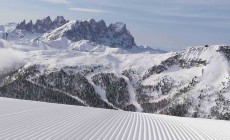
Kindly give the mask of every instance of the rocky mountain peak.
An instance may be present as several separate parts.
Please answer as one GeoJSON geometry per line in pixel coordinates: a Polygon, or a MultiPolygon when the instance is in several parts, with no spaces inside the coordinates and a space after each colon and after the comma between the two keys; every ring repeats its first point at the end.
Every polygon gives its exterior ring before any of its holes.
{"type": "Polygon", "coordinates": [[[50,16],[48,16],[43,19],[38,19],[35,23],[34,25],[31,19],[29,23],[28,22],[27,24],[25,20],[24,20],[20,23],[17,25],[16,29],[19,29],[27,32],[31,32],[44,33],[51,30],[59,27],[67,23],[68,21],[63,18],[65,17],[61,16],[56,17],[54,21],[53,22],[50,16]]]}
{"type": "Polygon", "coordinates": [[[25,30],[25,27],[26,23],[25,19],[20,23],[18,24],[16,28],[18,29],[25,30]]]}
{"type": "Polygon", "coordinates": [[[113,31],[118,32],[127,31],[126,26],[127,25],[121,22],[118,22],[114,24],[110,24],[108,28],[113,31]]]}
{"type": "Polygon", "coordinates": [[[51,40],[56,39],[63,36],[74,42],[76,42],[82,40],[88,40],[96,43],[102,45],[104,45],[112,47],[118,47],[122,48],[129,49],[136,45],[134,39],[134,38],[127,29],[125,24],[120,22],[114,23],[116,24],[111,24],[107,26],[104,20],[96,21],[93,19],[89,19],[91,20],[81,21],[77,20],[76,22],[71,22],[71,25],[66,26],[66,25],[61,27],[46,35],[46,38],[51,40]]]}
{"type": "Polygon", "coordinates": [[[95,24],[97,22],[93,19],[89,19],[89,23],[91,24],[95,24]]]}
{"type": "Polygon", "coordinates": [[[49,17],[51,16],[48,16],[42,20],[45,21],[51,21],[52,22],[51,18],[49,17]]]}
{"type": "Polygon", "coordinates": [[[67,20],[62,16],[57,16],[53,22],[53,26],[57,26],[55,27],[57,28],[67,23],[69,21],[67,20]]]}

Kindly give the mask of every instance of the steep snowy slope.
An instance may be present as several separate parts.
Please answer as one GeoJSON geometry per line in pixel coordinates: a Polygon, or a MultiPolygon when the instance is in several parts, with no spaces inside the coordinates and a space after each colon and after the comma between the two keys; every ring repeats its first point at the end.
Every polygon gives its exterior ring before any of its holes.
{"type": "Polygon", "coordinates": [[[116,140],[226,140],[230,139],[230,134],[228,131],[230,128],[230,122],[222,121],[198,119],[173,117],[171,116],[158,115],[138,113],[127,112],[92,108],[88,107],[82,107],[44,103],[3,98],[0,98],[0,124],[1,128],[0,133],[0,139],[8,140],[12,139],[17,140],[23,139],[24,140],[41,139],[54,140],[59,139],[78,140],[87,140],[91,139],[96,140],[107,139],[116,140]]]}

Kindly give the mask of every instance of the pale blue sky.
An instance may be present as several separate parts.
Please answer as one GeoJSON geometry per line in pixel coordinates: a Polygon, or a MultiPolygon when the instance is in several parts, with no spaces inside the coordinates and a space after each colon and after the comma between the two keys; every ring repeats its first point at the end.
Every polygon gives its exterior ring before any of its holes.
{"type": "Polygon", "coordinates": [[[85,19],[94,18],[97,20],[104,19],[107,24],[119,21],[126,23],[128,28],[135,38],[137,44],[146,45],[167,50],[181,50],[185,47],[208,44],[230,44],[230,1],[226,0],[200,0],[197,2],[194,0],[1,0],[0,17],[0,24],[4,24],[12,21],[18,22],[24,19],[33,19],[42,18],[49,15],[53,18],[58,15],[62,15],[71,20],[80,19],[84,20],[85,19]]]}

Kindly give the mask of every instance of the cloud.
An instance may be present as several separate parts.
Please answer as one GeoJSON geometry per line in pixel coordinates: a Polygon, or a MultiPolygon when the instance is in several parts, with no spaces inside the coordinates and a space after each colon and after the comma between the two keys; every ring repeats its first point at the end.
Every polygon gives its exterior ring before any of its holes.
{"type": "Polygon", "coordinates": [[[19,51],[7,48],[0,48],[0,73],[5,71],[6,70],[12,70],[16,69],[20,67],[24,64],[24,60],[25,56],[24,53],[23,53],[19,51]]]}
{"type": "Polygon", "coordinates": [[[68,0],[41,0],[47,2],[54,4],[69,4],[71,2],[68,0]]]}
{"type": "Polygon", "coordinates": [[[69,8],[69,10],[74,11],[82,12],[87,13],[107,13],[110,11],[97,9],[85,8],[69,8]]]}
{"type": "Polygon", "coordinates": [[[230,2],[227,0],[209,0],[207,3],[207,0],[201,0],[197,1],[191,0],[167,0],[163,1],[159,0],[156,0],[157,2],[162,3],[166,3],[173,4],[171,3],[178,4],[193,5],[204,5],[202,6],[208,5],[206,6],[211,5],[223,5],[230,4],[230,2]]]}
{"type": "Polygon", "coordinates": [[[24,63],[25,54],[21,51],[12,49],[13,48],[8,48],[11,46],[5,41],[0,39],[0,73],[4,72],[5,70],[14,69],[21,67],[24,63]]]}

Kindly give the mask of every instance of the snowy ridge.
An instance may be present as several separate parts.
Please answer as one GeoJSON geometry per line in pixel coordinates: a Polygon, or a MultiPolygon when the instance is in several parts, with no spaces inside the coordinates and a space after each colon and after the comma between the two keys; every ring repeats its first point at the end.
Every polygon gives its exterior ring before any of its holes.
{"type": "Polygon", "coordinates": [[[125,24],[121,23],[110,24],[108,27],[103,19],[97,22],[95,20],[91,19],[91,20],[84,21],[80,21],[78,20],[74,22],[68,23],[58,28],[51,32],[46,34],[44,37],[49,40],[55,40],[62,37],[66,37],[67,38],[73,42],[76,42],[82,40],[88,40],[96,43],[102,45],[113,47],[127,49],[129,49],[136,46],[134,39],[134,38],[127,29],[125,24]]]}
{"type": "MultiPolygon", "coordinates": [[[[229,67],[230,53],[230,47],[221,45],[192,47],[179,52],[163,52],[149,47],[128,45],[128,48],[120,46],[110,46],[107,41],[114,41],[119,44],[124,41],[129,44],[135,43],[125,24],[121,23],[110,24],[108,27],[103,20],[97,22],[92,19],[86,21],[71,21],[59,27],[58,26],[46,33],[39,33],[21,32],[17,29],[10,32],[7,40],[0,40],[0,96],[7,97],[15,97],[19,99],[33,100],[75,105],[80,105],[110,109],[164,114],[177,116],[206,118],[230,120],[230,71],[229,67]]],[[[4,33],[5,26],[0,29],[4,33]]],[[[47,17],[45,21],[51,21],[47,17]]],[[[7,26],[11,29],[11,24],[7,26]]]]}
{"type": "Polygon", "coordinates": [[[42,139],[53,140],[57,139],[82,140],[94,139],[129,140],[226,140],[230,139],[230,135],[228,131],[230,128],[229,122],[224,121],[206,120],[202,119],[182,118],[159,115],[137,113],[91,108],[52,104],[29,101],[16,100],[14,99],[0,98],[0,124],[2,128],[0,131],[0,139],[13,139],[17,140],[22,139],[26,140],[37,139],[42,139]]]}
{"type": "Polygon", "coordinates": [[[52,33],[46,33],[42,36],[46,39],[49,40],[55,40],[59,38],[64,35],[65,32],[71,29],[72,26],[74,25],[75,21],[71,21],[67,23],[60,27],[53,30],[52,33]]]}
{"type": "MultiPolygon", "coordinates": [[[[224,97],[228,100],[228,88],[229,79],[227,79],[229,72],[229,62],[223,53],[218,52],[220,46],[212,46],[207,48],[203,47],[196,47],[187,49],[181,52],[175,53],[175,52],[159,54],[151,53],[134,53],[128,52],[119,48],[113,48],[106,46],[100,45],[84,40],[77,42],[70,42],[64,38],[60,38],[60,40],[51,41],[37,40],[44,46],[33,47],[34,44],[31,44],[25,40],[20,40],[29,46],[19,44],[13,40],[11,41],[2,41],[1,47],[12,50],[16,53],[20,53],[19,59],[9,64],[13,64],[18,63],[17,68],[22,67],[25,69],[38,64],[46,68],[39,68],[40,69],[45,69],[38,74],[41,76],[45,76],[53,72],[58,72],[64,70],[67,74],[71,73],[75,74],[82,73],[92,87],[102,100],[115,109],[121,109],[110,101],[109,102],[106,87],[102,85],[96,84],[98,75],[105,74],[115,74],[116,77],[124,80],[123,84],[127,83],[126,88],[130,98],[126,101],[125,105],[135,105],[135,111],[161,113],[162,111],[169,112],[166,110],[174,104],[184,104],[189,101],[188,112],[181,116],[192,116],[197,113],[198,117],[209,118],[217,118],[217,116],[212,116],[210,111],[217,107],[215,102],[219,97],[218,92],[222,91],[224,97]],[[166,70],[160,73],[149,73],[153,66],[161,66],[163,61],[166,65],[168,60],[173,60],[175,56],[179,56],[178,63],[176,57],[174,61],[169,61],[171,66],[167,66],[166,70]],[[156,110],[150,110],[157,105],[154,105],[166,100],[172,100],[163,107],[156,110]],[[92,72],[84,73],[83,71],[95,66],[100,66],[101,68],[92,72]],[[179,63],[179,60],[183,60],[185,68],[182,68],[179,63]],[[217,64],[222,67],[222,71],[216,69],[217,64]],[[208,99],[197,100],[204,95],[208,99]],[[74,68],[68,72],[68,68],[79,66],[78,68],[74,68]],[[158,88],[163,87],[159,90],[155,90],[154,87],[158,88]],[[195,84],[190,84],[191,82],[195,82],[195,84]],[[189,94],[184,94],[185,91],[189,94]]],[[[69,93],[62,89],[57,89],[59,86],[47,89],[50,89],[65,94],[88,106],[84,99],[80,99],[79,97],[69,93]]],[[[214,109],[221,113],[222,108],[230,107],[227,104],[218,109],[214,109]]],[[[38,83],[30,81],[36,85],[40,85],[43,83],[38,83]]],[[[39,87],[41,87],[46,87],[46,83],[39,87]]],[[[229,113],[226,109],[223,113],[229,113]]],[[[3,67],[8,68],[8,66],[3,65],[3,67]]],[[[32,76],[34,80],[37,78],[32,76]]]]}

